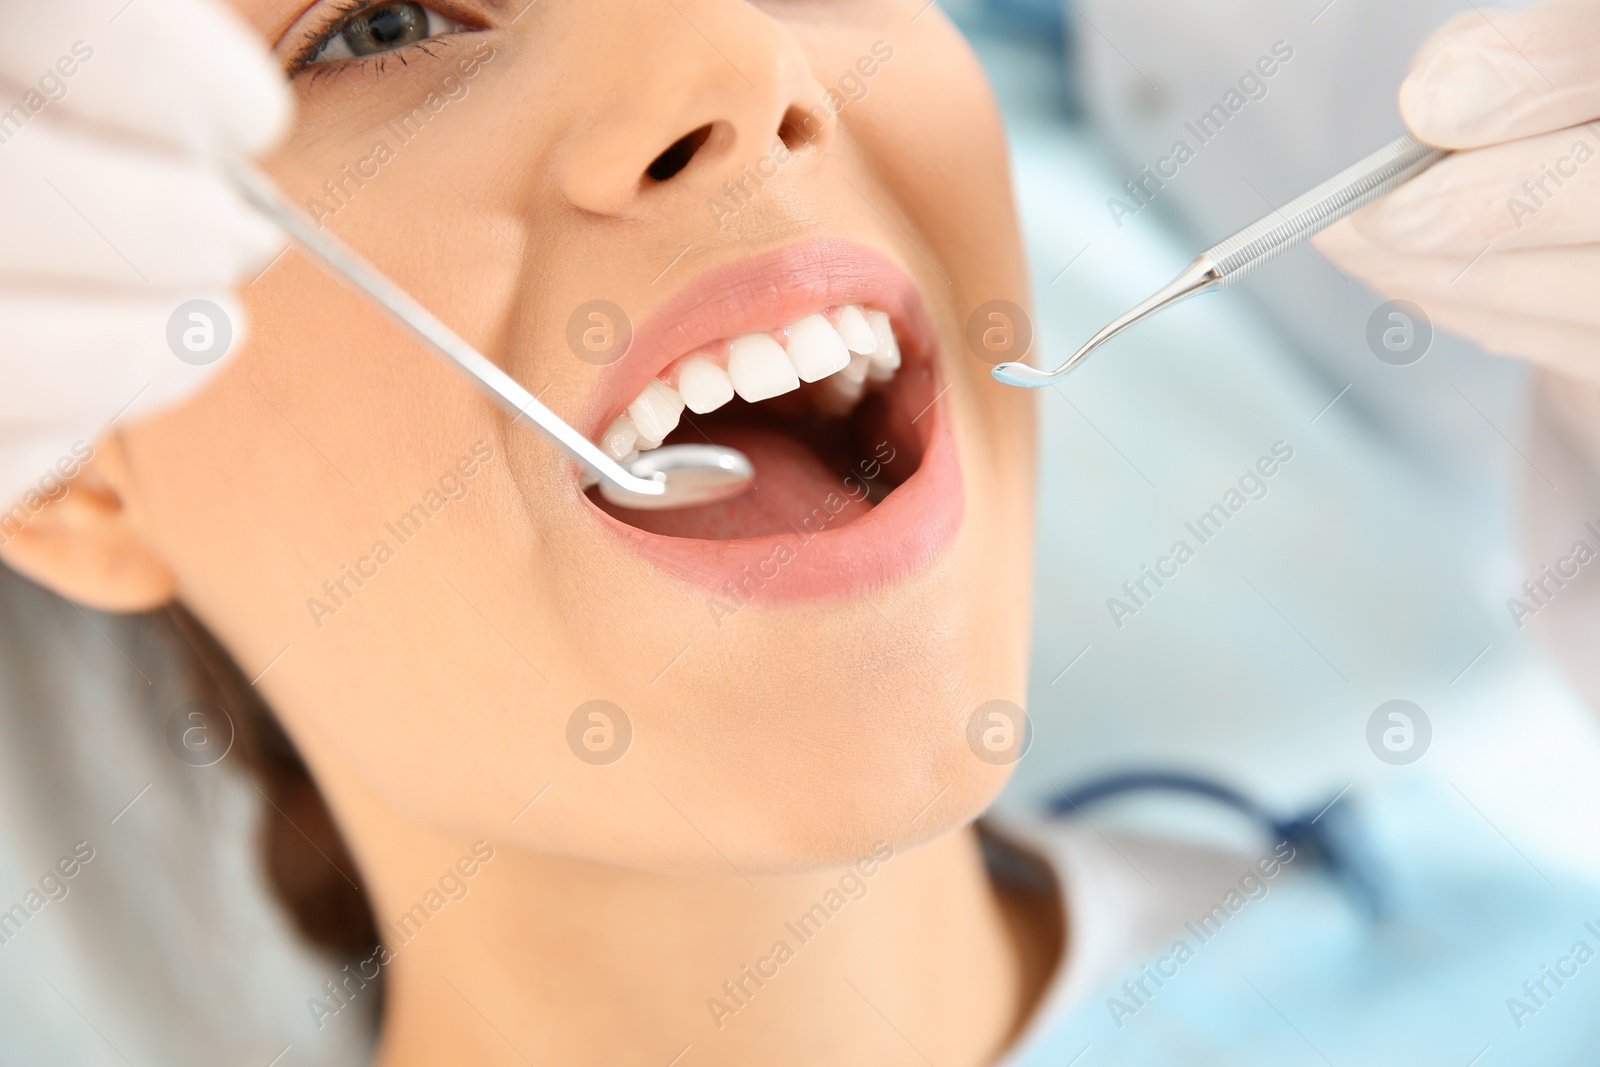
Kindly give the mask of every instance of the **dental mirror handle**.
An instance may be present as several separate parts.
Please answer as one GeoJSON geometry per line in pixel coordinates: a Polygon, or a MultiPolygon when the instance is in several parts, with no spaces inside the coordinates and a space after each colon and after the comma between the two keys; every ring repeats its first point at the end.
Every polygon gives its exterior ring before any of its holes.
{"type": "Polygon", "coordinates": [[[1136,323],[1188,297],[1232,285],[1263,264],[1410,180],[1451,153],[1404,135],[1201,254],[1171,282],[1094,334],[1087,342],[1055,370],[1042,371],[1020,362],[1001,363],[992,369],[992,376],[1003,383],[1024,387],[1039,387],[1056,383],[1101,344],[1136,323]]]}
{"type": "Polygon", "coordinates": [[[643,497],[662,497],[668,490],[664,474],[644,479],[629,472],[547,407],[489,359],[476,350],[401,288],[331,235],[323,232],[283,197],[268,177],[247,164],[232,161],[223,166],[239,193],[335,275],[374,300],[395,319],[413,331],[432,351],[449,361],[482,386],[514,419],[525,416],[575,461],[615,489],[643,497]]]}

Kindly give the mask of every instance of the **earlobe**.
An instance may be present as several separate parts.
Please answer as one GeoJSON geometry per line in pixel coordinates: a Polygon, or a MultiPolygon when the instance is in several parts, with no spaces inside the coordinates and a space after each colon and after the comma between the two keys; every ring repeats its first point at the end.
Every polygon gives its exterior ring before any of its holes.
{"type": "Polygon", "coordinates": [[[126,467],[115,435],[98,441],[93,456],[64,487],[63,491],[19,523],[0,513],[0,560],[17,572],[86,607],[115,612],[144,612],[172,601],[177,578],[163,557],[150,545],[130,517],[120,485],[125,484],[126,467]]]}

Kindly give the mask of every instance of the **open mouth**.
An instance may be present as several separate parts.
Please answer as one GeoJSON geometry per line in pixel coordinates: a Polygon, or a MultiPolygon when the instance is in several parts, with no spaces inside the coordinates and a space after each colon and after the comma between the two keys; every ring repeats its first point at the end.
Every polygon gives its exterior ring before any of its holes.
{"type": "Polygon", "coordinates": [[[906,577],[938,560],[960,530],[966,502],[954,428],[938,366],[939,339],[919,289],[905,269],[875,248],[819,236],[710,268],[657,308],[637,332],[628,351],[601,379],[580,422],[614,458],[665,444],[710,442],[740,449],[754,463],[754,486],[738,498],[690,509],[638,511],[612,505],[589,487],[585,508],[607,534],[619,538],[655,567],[709,591],[719,627],[725,619],[721,606],[763,599],[847,596],[906,577]]]}
{"type": "Polygon", "coordinates": [[[868,305],[846,304],[812,311],[776,328],[718,339],[677,359],[649,382],[600,436],[600,447],[625,465],[639,453],[668,444],[709,442],[739,448],[757,469],[754,487],[740,497],[712,505],[674,510],[638,511],[612,505],[591,489],[591,500],[621,522],[648,532],[668,536],[721,541],[769,535],[824,521],[833,530],[862,518],[917,471],[926,446],[918,427],[933,400],[931,368],[924,354],[913,346],[908,360],[889,312],[868,305]]]}

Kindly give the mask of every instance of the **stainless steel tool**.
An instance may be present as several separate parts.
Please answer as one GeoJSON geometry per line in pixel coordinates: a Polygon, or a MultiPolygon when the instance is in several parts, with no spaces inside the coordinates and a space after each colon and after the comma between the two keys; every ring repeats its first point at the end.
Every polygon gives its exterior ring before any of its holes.
{"type": "Polygon", "coordinates": [[[599,481],[600,492],[615,505],[638,509],[665,509],[701,505],[738,496],[751,487],[755,469],[747,457],[735,449],[710,444],[662,446],[640,454],[626,469],[553,412],[495,364],[471,346],[401,288],[290,204],[267,176],[246,164],[230,164],[226,169],[239,192],[333,275],[372,299],[395,319],[410,329],[432,351],[465,373],[477,386],[513,416],[513,423],[525,418],[599,481]]]}
{"type": "Polygon", "coordinates": [[[1293,247],[1426,170],[1451,152],[1427,146],[1406,134],[1275,211],[1204,252],[1168,284],[1104,327],[1054,370],[1044,371],[1014,360],[993,367],[992,376],[1005,384],[1033,388],[1054,384],[1108,340],[1137,323],[1189,297],[1231,285],[1278,254],[1293,247]]]}

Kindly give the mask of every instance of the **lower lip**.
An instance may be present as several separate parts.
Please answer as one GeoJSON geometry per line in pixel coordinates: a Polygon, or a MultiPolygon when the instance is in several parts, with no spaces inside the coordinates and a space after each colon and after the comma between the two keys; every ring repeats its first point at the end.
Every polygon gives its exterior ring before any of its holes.
{"type": "Polygon", "coordinates": [[[661,536],[634,528],[591,506],[588,511],[650,563],[680,579],[741,603],[750,599],[803,600],[843,596],[904,579],[929,567],[955,538],[965,507],[959,460],[943,399],[927,409],[923,459],[915,472],[867,514],[837,528],[828,528],[829,510],[821,505],[813,514],[817,521],[791,526],[788,532],[759,537],[722,541],[661,536]]]}

